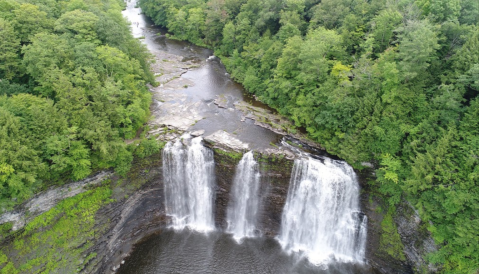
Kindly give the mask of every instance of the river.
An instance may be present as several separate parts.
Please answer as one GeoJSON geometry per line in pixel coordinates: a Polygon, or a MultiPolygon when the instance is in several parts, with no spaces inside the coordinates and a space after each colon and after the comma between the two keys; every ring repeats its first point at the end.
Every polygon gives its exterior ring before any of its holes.
{"type": "Polygon", "coordinates": [[[211,50],[199,47],[187,42],[168,39],[163,29],[156,27],[141,13],[141,9],[135,7],[136,1],[127,2],[127,8],[123,13],[132,24],[131,28],[134,36],[140,38],[157,60],[152,70],[159,76],[160,87],[152,88],[154,103],[151,110],[154,118],[149,127],[162,126],[167,126],[191,131],[204,130],[204,137],[219,131],[228,132],[241,141],[249,144],[251,149],[266,148],[279,141],[281,136],[267,129],[254,125],[254,121],[245,117],[244,113],[235,109],[234,103],[246,101],[257,107],[270,110],[267,106],[249,96],[240,84],[236,83],[230,78],[220,60],[214,56],[211,50]]]}

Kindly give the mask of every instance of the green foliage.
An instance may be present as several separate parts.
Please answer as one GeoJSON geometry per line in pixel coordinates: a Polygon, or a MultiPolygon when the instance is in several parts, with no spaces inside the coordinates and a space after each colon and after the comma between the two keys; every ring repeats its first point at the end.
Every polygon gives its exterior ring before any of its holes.
{"type": "MultiPolygon", "coordinates": [[[[332,153],[359,167],[362,161],[378,163],[376,189],[388,198],[388,204],[393,206],[406,198],[415,205],[422,218],[426,220],[440,250],[429,257],[431,262],[444,265],[444,273],[475,273],[479,268],[479,255],[477,216],[479,201],[477,167],[478,151],[477,113],[479,90],[479,33],[477,29],[479,10],[478,2],[473,0],[418,0],[414,1],[348,0],[299,1],[213,0],[182,3],[170,0],[140,0],[140,6],[157,24],[168,27],[175,37],[213,47],[234,79],[242,83],[247,90],[294,121],[296,126],[305,128],[311,137],[332,153]]],[[[395,230],[388,216],[385,225],[391,231],[395,230]]],[[[400,246],[395,246],[392,253],[400,256],[400,246]]]]}
{"type": "Polygon", "coordinates": [[[9,96],[22,93],[29,93],[31,92],[26,86],[14,83],[11,83],[7,80],[4,80],[0,81],[0,96],[5,95],[9,96]]]}
{"type": "Polygon", "coordinates": [[[453,58],[453,67],[457,75],[461,75],[471,69],[474,64],[479,64],[479,57],[477,53],[479,49],[479,29],[476,29],[468,38],[464,45],[459,49],[457,53],[453,58]]]}
{"type": "Polygon", "coordinates": [[[397,10],[386,9],[382,11],[375,17],[373,19],[371,23],[372,24],[372,31],[371,36],[374,38],[375,42],[374,44],[375,52],[380,53],[389,47],[390,47],[394,34],[394,30],[401,24],[402,16],[397,10]]]}
{"type": "Polygon", "coordinates": [[[96,25],[99,19],[94,13],[76,9],[65,13],[55,22],[54,30],[59,33],[65,33],[70,35],[76,40],[80,42],[89,42],[99,44],[100,42],[97,37],[96,29],[96,25]]]}
{"type": "Polygon", "coordinates": [[[11,79],[15,77],[20,71],[21,65],[19,53],[20,49],[20,40],[17,36],[15,32],[14,27],[10,22],[0,17],[0,79],[11,79]]]}
{"type": "Polygon", "coordinates": [[[128,171],[132,160],[132,152],[127,149],[124,139],[133,137],[148,119],[151,95],[145,86],[145,82],[154,82],[154,77],[150,70],[149,54],[146,48],[130,34],[128,23],[121,15],[122,3],[115,0],[92,2],[80,0],[70,2],[46,1],[29,1],[1,0],[0,8],[0,210],[21,202],[37,191],[51,184],[61,184],[66,181],[83,179],[94,170],[113,167],[123,175],[128,171]]]}
{"type": "Polygon", "coordinates": [[[46,12],[42,11],[37,5],[27,3],[25,4],[21,4],[18,8],[14,10],[15,18],[14,17],[15,26],[15,30],[18,34],[18,37],[22,43],[26,43],[31,42],[31,39],[38,33],[51,31],[53,27],[53,18],[49,18],[46,12]]]}
{"type": "Polygon", "coordinates": [[[123,176],[127,174],[131,167],[131,164],[133,160],[133,155],[128,150],[124,149],[120,150],[117,157],[115,161],[115,171],[119,174],[123,176]]]}
{"type": "Polygon", "coordinates": [[[399,63],[405,81],[411,81],[413,78],[421,76],[421,82],[427,75],[423,76],[421,74],[427,72],[427,69],[430,64],[435,58],[435,52],[439,47],[437,33],[434,26],[433,26],[426,20],[422,21],[411,21],[403,27],[399,28],[400,32],[398,38],[400,42],[398,50],[399,52],[397,56],[401,61],[399,63]]]}
{"type": "Polygon", "coordinates": [[[140,144],[135,148],[134,154],[140,158],[144,158],[152,155],[159,152],[160,150],[164,145],[164,143],[161,143],[153,138],[149,139],[145,139],[141,140],[140,144]]]}

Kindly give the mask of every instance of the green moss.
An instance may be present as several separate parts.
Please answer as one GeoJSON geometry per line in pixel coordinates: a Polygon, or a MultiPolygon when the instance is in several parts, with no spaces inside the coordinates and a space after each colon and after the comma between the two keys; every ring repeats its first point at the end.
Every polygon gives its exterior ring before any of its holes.
{"type": "Polygon", "coordinates": [[[18,273],[18,271],[15,267],[12,262],[9,262],[8,258],[1,250],[0,252],[0,274],[14,274],[18,273]]]}
{"type": "Polygon", "coordinates": [[[240,160],[242,158],[243,154],[242,152],[237,152],[231,151],[231,152],[215,148],[214,151],[214,152],[228,157],[234,160],[240,160]]]}
{"type": "Polygon", "coordinates": [[[294,164],[294,161],[286,159],[284,154],[276,155],[275,154],[269,155],[259,153],[255,153],[255,157],[260,164],[260,169],[262,173],[270,173],[270,172],[282,174],[284,178],[289,178],[294,164]]]}
{"type": "Polygon", "coordinates": [[[278,148],[278,146],[272,142],[270,142],[270,145],[276,148],[278,148]]]}
{"type": "Polygon", "coordinates": [[[301,148],[304,146],[302,144],[298,144],[290,141],[288,140],[285,141],[290,145],[296,147],[301,148]]]}
{"type": "Polygon", "coordinates": [[[11,231],[12,233],[13,222],[6,222],[8,223],[1,224],[0,227],[0,240],[2,240],[6,237],[10,235],[11,231]]]}
{"type": "Polygon", "coordinates": [[[20,272],[15,268],[15,267],[12,262],[8,262],[0,271],[0,274],[16,274],[20,272]]]}
{"type": "Polygon", "coordinates": [[[404,247],[399,235],[397,231],[397,227],[393,219],[393,214],[394,210],[391,206],[388,211],[388,212],[384,217],[381,223],[382,230],[380,240],[380,246],[379,253],[386,253],[395,258],[405,261],[406,259],[403,251],[404,247]]]}
{"type": "Polygon", "coordinates": [[[95,225],[95,215],[98,209],[111,201],[111,190],[108,185],[103,185],[62,201],[52,209],[38,216],[25,226],[24,230],[9,244],[1,247],[0,254],[0,261],[1,273],[75,273],[82,269],[87,262],[94,258],[97,254],[90,254],[84,259],[83,254],[91,247],[99,232],[95,225]],[[9,254],[8,258],[5,254],[9,254]]]}

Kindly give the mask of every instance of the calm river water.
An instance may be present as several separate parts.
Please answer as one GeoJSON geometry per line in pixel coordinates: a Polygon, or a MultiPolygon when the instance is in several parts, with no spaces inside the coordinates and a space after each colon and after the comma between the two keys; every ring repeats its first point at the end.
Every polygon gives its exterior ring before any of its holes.
{"type": "Polygon", "coordinates": [[[135,250],[120,269],[119,274],[184,273],[209,273],[221,274],[256,273],[260,274],[273,273],[278,274],[295,273],[340,274],[373,273],[369,267],[343,263],[339,264],[331,264],[326,267],[311,265],[306,260],[285,254],[276,240],[268,238],[245,239],[240,245],[229,235],[218,232],[205,234],[187,231],[180,232],[170,231],[165,231],[160,234],[148,238],[136,246],[135,250]]]}

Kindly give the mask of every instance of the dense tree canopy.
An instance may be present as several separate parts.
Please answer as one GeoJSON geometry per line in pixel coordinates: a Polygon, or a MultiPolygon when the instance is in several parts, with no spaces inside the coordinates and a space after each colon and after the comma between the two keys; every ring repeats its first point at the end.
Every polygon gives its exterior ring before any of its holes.
{"type": "Polygon", "coordinates": [[[149,67],[149,53],[139,41],[131,36],[128,24],[121,14],[124,3],[118,0],[96,1],[30,1],[0,0],[0,210],[22,201],[33,193],[51,184],[58,184],[66,181],[83,179],[96,169],[113,167],[121,173],[128,171],[133,156],[123,139],[133,138],[148,118],[151,96],[144,83],[155,81],[149,67]]]}
{"type": "MultiPolygon", "coordinates": [[[[338,155],[360,169],[362,162],[374,162],[377,168],[377,186],[380,192],[388,196],[392,207],[404,198],[410,201],[427,221],[440,250],[428,258],[431,262],[443,264],[444,273],[477,273],[479,266],[479,18],[479,2],[474,0],[410,0],[398,1],[376,0],[194,0],[140,0],[142,9],[156,24],[167,27],[174,37],[214,48],[233,77],[262,100],[293,120],[297,126],[306,128],[311,137],[332,153],[338,155]]],[[[17,42],[9,41],[9,47],[14,48],[17,42]]]]}

